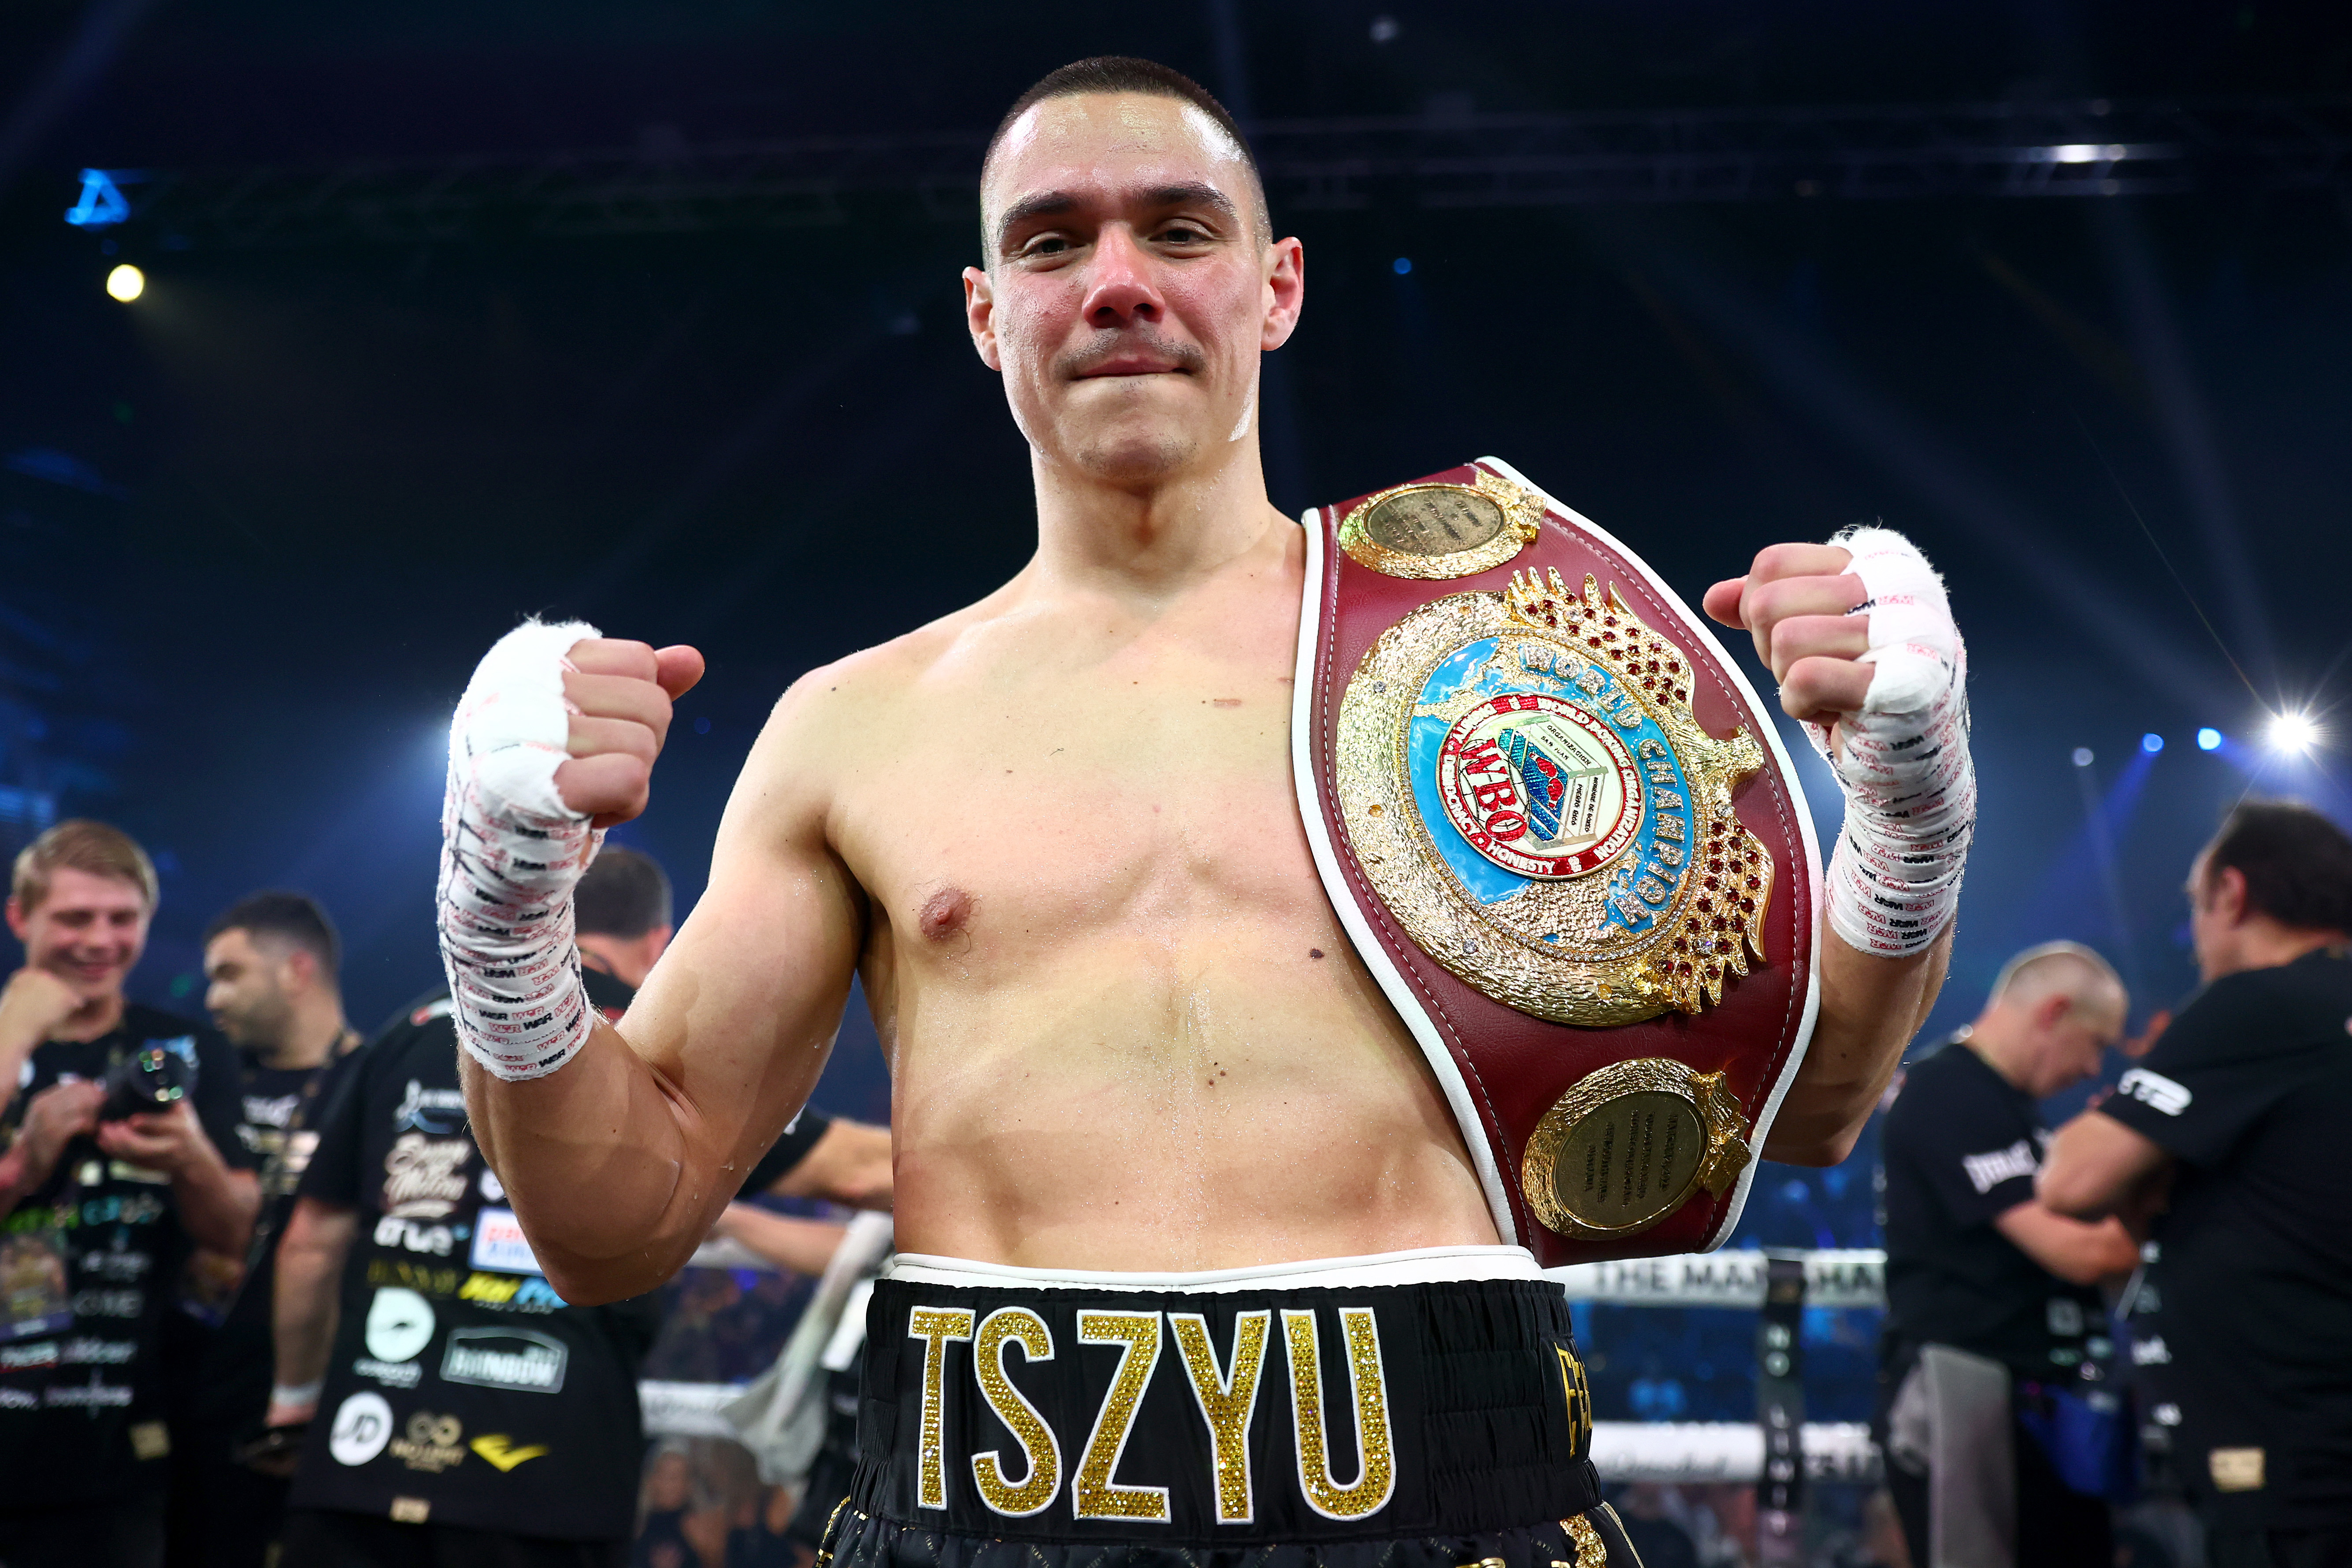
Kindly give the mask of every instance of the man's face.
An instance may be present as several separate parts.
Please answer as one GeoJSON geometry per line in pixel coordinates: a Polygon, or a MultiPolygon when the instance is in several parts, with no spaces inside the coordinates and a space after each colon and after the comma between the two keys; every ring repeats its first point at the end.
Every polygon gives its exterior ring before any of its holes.
{"type": "Polygon", "coordinates": [[[1254,432],[1259,355],[1287,339],[1301,299],[1303,258],[1297,240],[1264,243],[1256,196],[1242,153],[1206,114],[1178,99],[1105,92],[1050,100],[1031,107],[1005,134],[983,176],[982,203],[990,267],[965,271],[969,322],[982,360],[1002,373],[1016,423],[1045,458],[1114,483],[1147,484],[1201,462],[1254,432]]]}
{"type": "Polygon", "coordinates": [[[2119,999],[2080,998],[2051,1026],[2042,1057],[2043,1082],[2036,1087],[2040,1096],[2053,1094],[2090,1079],[2099,1070],[2105,1050],[2119,1041],[2126,1020],[2126,1007],[2119,999]]]}
{"type": "Polygon", "coordinates": [[[270,1050],[281,1043],[292,1008],[285,988],[287,956],[268,942],[257,943],[249,932],[240,928],[223,931],[206,945],[204,968],[208,983],[205,1004],[217,1026],[234,1044],[249,1048],[270,1050]]]}
{"type": "Polygon", "coordinates": [[[117,997],[142,952],[152,913],[141,887],[130,881],[62,867],[52,873],[47,896],[27,911],[12,898],[7,906],[9,928],[25,947],[26,965],[46,970],[67,982],[86,1004],[117,997]]]}

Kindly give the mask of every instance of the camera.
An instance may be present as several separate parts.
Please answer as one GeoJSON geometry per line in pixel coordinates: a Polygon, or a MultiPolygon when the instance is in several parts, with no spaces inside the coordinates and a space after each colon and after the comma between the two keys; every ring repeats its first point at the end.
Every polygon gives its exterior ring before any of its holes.
{"type": "Polygon", "coordinates": [[[194,1068],[184,1058],[159,1044],[150,1044],[113,1063],[104,1079],[105,1097],[98,1115],[100,1121],[118,1121],[136,1114],[166,1110],[185,1097],[194,1077],[194,1068]]]}

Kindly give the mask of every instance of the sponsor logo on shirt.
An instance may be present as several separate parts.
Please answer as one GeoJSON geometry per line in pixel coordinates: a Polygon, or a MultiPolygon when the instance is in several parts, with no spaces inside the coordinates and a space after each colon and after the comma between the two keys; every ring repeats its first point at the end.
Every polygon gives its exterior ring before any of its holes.
{"type": "Polygon", "coordinates": [[[463,1461],[467,1451],[460,1444],[463,1425],[457,1416],[420,1410],[410,1415],[402,1436],[391,1439],[386,1447],[410,1468],[436,1475],[463,1461]]]}
{"type": "Polygon", "coordinates": [[[517,1446],[506,1434],[487,1434],[472,1440],[469,1446],[473,1451],[504,1474],[530,1459],[544,1456],[551,1451],[544,1445],[517,1446]]]}
{"type": "Polygon", "coordinates": [[[393,1415],[385,1399],[371,1391],[350,1395],[338,1409],[330,1431],[330,1455],[340,1464],[352,1468],[370,1462],[384,1449],[394,1429],[393,1415]]]}
{"type": "Polygon", "coordinates": [[[434,1268],[403,1259],[388,1259],[378,1258],[370,1259],[366,1276],[368,1284],[375,1286],[396,1285],[413,1289],[426,1297],[446,1298],[457,1292],[460,1277],[459,1271],[453,1268],[434,1268]]]}
{"type": "Polygon", "coordinates": [[[2190,1105],[2193,1097],[2189,1089],[2173,1079],[2143,1068],[2136,1068],[2126,1072],[2118,1081],[2116,1091],[2147,1105],[2160,1113],[2177,1117],[2190,1105]]]}
{"type": "Polygon", "coordinates": [[[387,1387],[412,1390],[418,1386],[422,1373],[421,1364],[415,1362],[390,1363],[370,1358],[362,1358],[352,1363],[352,1370],[356,1375],[375,1381],[387,1387]]]}
{"type": "Polygon", "coordinates": [[[373,1234],[374,1245],[385,1247],[399,1247],[409,1252],[425,1253],[445,1258],[450,1255],[456,1238],[465,1228],[436,1225],[419,1225],[414,1221],[386,1215],[379,1219],[373,1234]]]}
{"type": "Polygon", "coordinates": [[[568,1347],[561,1342],[531,1330],[487,1328],[456,1328],[450,1333],[439,1374],[449,1383],[548,1394],[561,1392],[568,1363],[568,1347]]]}
{"type": "Polygon", "coordinates": [[[568,1305],[541,1277],[478,1272],[473,1272],[457,1290],[457,1296],[491,1310],[541,1314],[562,1309],[568,1305]]]}
{"type": "Polygon", "coordinates": [[[425,1089],[418,1079],[409,1079],[404,1095],[394,1113],[394,1131],[414,1130],[438,1136],[455,1134],[463,1124],[466,1113],[461,1089],[425,1089]]]}
{"type": "Polygon", "coordinates": [[[379,1289],[371,1302],[365,1326],[365,1344],[370,1356],[385,1363],[409,1363],[430,1344],[436,1326],[436,1318],[427,1300],[411,1289],[394,1287],[379,1289]]]}
{"type": "Polygon", "coordinates": [[[13,1387],[0,1388],[0,1409],[31,1409],[39,1407],[39,1398],[31,1392],[13,1387]]]}
{"type": "Polygon", "coordinates": [[[121,1282],[142,1279],[152,1265],[152,1258],[147,1253],[117,1247],[106,1249],[92,1249],[82,1254],[77,1261],[79,1268],[110,1281],[121,1282]]]}
{"type": "Polygon", "coordinates": [[[137,1347],[135,1342],[101,1340],[89,1337],[79,1337],[65,1341],[60,1359],[64,1364],[121,1365],[129,1363],[135,1357],[137,1347]]]}
{"type": "Polygon", "coordinates": [[[2037,1156],[2030,1141],[2022,1138],[2005,1149],[1961,1156],[1964,1169],[1976,1192],[1981,1195],[2004,1182],[2021,1176],[2032,1178],[2038,1168],[2037,1156]]]}
{"type": "Polygon", "coordinates": [[[60,1363],[60,1347],[56,1341],[48,1341],[34,1344],[0,1346],[0,1371],[18,1370],[35,1367],[54,1366],[60,1363]]]}
{"type": "Polygon", "coordinates": [[[469,1261],[476,1269],[525,1275],[543,1274],[513,1211],[501,1207],[485,1207],[477,1214],[469,1261]]]}
{"type": "Polygon", "coordinates": [[[2221,1492],[2241,1492],[2264,1489],[2265,1482],[2265,1450],[2261,1447],[2216,1448],[2209,1450],[2209,1469],[2216,1490],[2221,1492]]]}
{"type": "Polygon", "coordinates": [[[51,1408],[77,1408],[129,1407],[134,1393],[130,1387],[106,1384],[94,1371],[86,1384],[75,1385],[53,1385],[43,1391],[43,1404],[51,1408]]]}
{"type": "Polygon", "coordinates": [[[273,1097],[264,1097],[248,1094],[243,1097],[244,1116],[240,1132],[249,1132],[253,1130],[267,1127],[282,1131],[290,1125],[302,1098],[298,1092],[273,1097]]]}
{"type": "Polygon", "coordinates": [[[467,1194],[466,1168],[475,1151],[471,1140],[461,1138],[434,1139],[411,1131],[397,1138],[386,1158],[381,1208],[388,1215],[404,1218],[439,1219],[447,1215],[467,1194]]]}
{"type": "Polygon", "coordinates": [[[2060,1337],[2081,1336],[2085,1326],[2081,1303],[2072,1298],[2051,1298],[2046,1304],[2046,1321],[2049,1333],[2060,1337]]]}
{"type": "Polygon", "coordinates": [[[2173,1360],[2162,1335],[2151,1335],[2135,1340],[2132,1346],[2131,1358],[2134,1365],[2168,1364],[2173,1360]]]}
{"type": "Polygon", "coordinates": [[[144,1310],[144,1292],[138,1289],[93,1289],[78,1291],[72,1299],[71,1309],[77,1317],[106,1317],[135,1320],[144,1310]]]}

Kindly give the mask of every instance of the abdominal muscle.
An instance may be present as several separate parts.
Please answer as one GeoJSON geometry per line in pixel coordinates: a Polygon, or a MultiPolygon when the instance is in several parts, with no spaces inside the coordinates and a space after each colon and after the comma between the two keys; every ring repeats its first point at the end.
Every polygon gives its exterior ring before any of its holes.
{"type": "Polygon", "coordinates": [[[1434,1075],[1359,963],[1330,936],[1320,949],[1228,919],[1173,941],[1105,932],[988,977],[923,954],[890,976],[898,1248],[1016,1266],[1152,1271],[1210,1269],[1498,1240],[1487,1206],[1434,1075]]]}

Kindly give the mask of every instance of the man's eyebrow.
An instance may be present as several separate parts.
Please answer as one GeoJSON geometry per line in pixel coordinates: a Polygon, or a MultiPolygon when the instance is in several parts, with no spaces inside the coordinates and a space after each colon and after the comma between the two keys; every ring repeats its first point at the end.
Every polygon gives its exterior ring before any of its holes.
{"type": "MultiPolygon", "coordinates": [[[[1186,183],[1151,188],[1140,194],[1144,205],[1156,208],[1198,205],[1209,207],[1229,221],[1239,223],[1239,213],[1234,202],[1215,186],[1203,183],[1186,183]]],[[[1000,242],[1018,226],[1038,217],[1072,212],[1080,205],[1077,197],[1070,193],[1056,191],[1031,195],[1014,203],[1001,217],[998,227],[1000,242]]]]}

